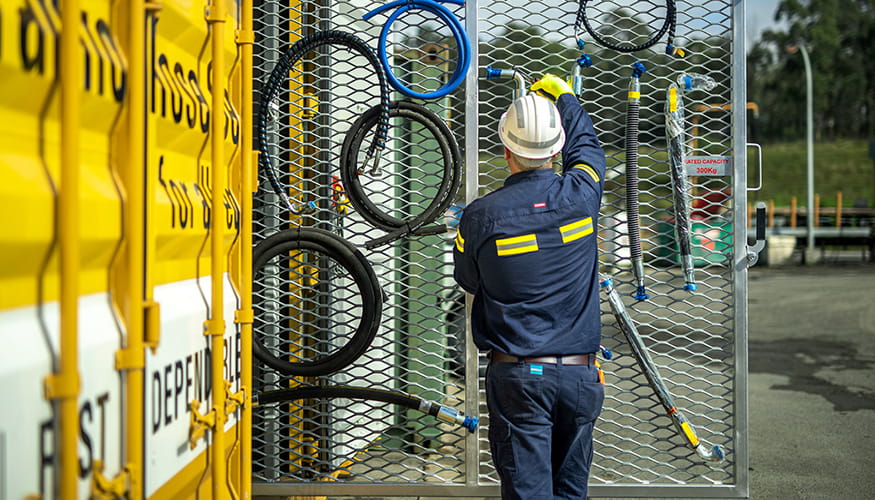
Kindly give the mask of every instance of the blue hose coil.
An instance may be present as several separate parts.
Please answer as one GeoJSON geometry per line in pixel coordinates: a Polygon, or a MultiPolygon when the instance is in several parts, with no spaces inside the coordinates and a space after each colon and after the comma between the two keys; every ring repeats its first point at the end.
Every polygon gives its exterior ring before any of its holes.
{"type": "MultiPolygon", "coordinates": [[[[463,26],[453,13],[439,3],[433,0],[396,0],[368,12],[363,16],[363,20],[368,20],[372,17],[393,8],[397,8],[388,18],[381,31],[378,41],[378,56],[385,70],[389,84],[397,91],[408,97],[426,100],[440,98],[455,90],[462,82],[467,74],[471,59],[471,48],[463,26]],[[459,51],[459,58],[454,71],[450,79],[445,85],[434,91],[422,93],[412,90],[399,81],[392,71],[387,54],[387,37],[392,24],[404,13],[414,9],[424,10],[434,14],[446,24],[452,32],[459,51]]],[[[464,5],[464,0],[440,0],[445,3],[464,5]]]]}

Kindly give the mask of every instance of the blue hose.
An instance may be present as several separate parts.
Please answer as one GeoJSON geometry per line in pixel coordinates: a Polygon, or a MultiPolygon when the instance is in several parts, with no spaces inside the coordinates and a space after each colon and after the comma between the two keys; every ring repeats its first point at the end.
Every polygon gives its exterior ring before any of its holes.
{"type": "MultiPolygon", "coordinates": [[[[397,91],[410,98],[429,99],[441,98],[456,89],[462,82],[466,76],[471,59],[471,48],[463,26],[453,13],[439,3],[433,0],[396,0],[368,12],[363,16],[363,20],[368,20],[372,17],[393,8],[397,8],[388,18],[381,31],[378,41],[378,56],[384,68],[390,85],[397,91]],[[448,26],[452,32],[459,51],[459,59],[450,80],[443,86],[432,92],[421,93],[412,90],[399,81],[392,72],[387,53],[387,37],[392,24],[404,13],[414,9],[424,10],[434,14],[448,26]]],[[[445,3],[464,5],[464,0],[439,0],[445,3]]]]}

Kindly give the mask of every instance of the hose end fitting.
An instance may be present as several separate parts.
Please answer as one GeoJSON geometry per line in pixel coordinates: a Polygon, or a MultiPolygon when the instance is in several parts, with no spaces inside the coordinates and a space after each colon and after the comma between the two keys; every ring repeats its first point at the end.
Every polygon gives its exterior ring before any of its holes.
{"type": "Polygon", "coordinates": [[[671,44],[666,44],[665,55],[676,56],[682,58],[686,57],[686,53],[683,48],[677,47],[671,44]]]}
{"type": "Polygon", "coordinates": [[[698,285],[694,283],[686,283],[683,288],[684,290],[689,291],[695,291],[698,289],[698,285]]]}
{"type": "Polygon", "coordinates": [[[466,416],[462,423],[462,427],[466,428],[471,433],[475,432],[478,426],[479,422],[479,417],[472,417],[466,416]]]}
{"type": "Polygon", "coordinates": [[[641,62],[637,62],[632,65],[633,73],[632,71],[632,76],[636,78],[640,78],[641,75],[646,72],[646,68],[644,64],[641,62]]]}
{"type": "Polygon", "coordinates": [[[589,67],[593,65],[592,60],[590,55],[585,53],[584,53],[580,55],[580,56],[576,61],[577,65],[580,67],[589,67]]]}
{"type": "MultiPolygon", "coordinates": [[[[369,175],[376,177],[381,177],[380,165],[382,157],[383,149],[378,149],[373,156],[373,162],[369,171],[368,170],[369,175]]],[[[370,159],[366,158],[365,163],[370,159]]]]}
{"type": "Polygon", "coordinates": [[[475,431],[479,422],[479,418],[474,416],[466,416],[455,409],[440,405],[438,405],[438,408],[434,415],[437,419],[449,423],[457,424],[467,429],[471,432],[475,431]]]}
{"type": "Polygon", "coordinates": [[[500,78],[502,75],[502,70],[498,68],[494,68],[491,66],[486,66],[486,79],[491,80],[500,78]]]}
{"type": "Polygon", "coordinates": [[[599,349],[603,357],[608,360],[612,359],[613,355],[611,351],[605,347],[600,345],[599,349]]]}
{"type": "Polygon", "coordinates": [[[645,287],[641,286],[638,286],[634,295],[633,295],[636,300],[646,300],[650,298],[650,295],[645,292],[645,287]]]}

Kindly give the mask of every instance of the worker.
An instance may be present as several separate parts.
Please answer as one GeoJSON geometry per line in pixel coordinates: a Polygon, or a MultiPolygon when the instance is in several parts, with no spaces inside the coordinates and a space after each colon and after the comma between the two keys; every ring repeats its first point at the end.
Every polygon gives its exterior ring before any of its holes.
{"type": "Polygon", "coordinates": [[[462,214],[454,244],[455,279],[464,290],[474,295],[470,319],[474,342],[489,358],[486,374],[489,438],[493,462],[500,477],[502,499],[586,499],[588,478],[593,455],[592,433],[604,399],[603,377],[594,355],[600,344],[600,312],[597,273],[597,239],[598,213],[604,186],[605,156],[589,116],[566,81],[549,73],[531,86],[531,93],[514,101],[500,119],[498,130],[510,174],[502,187],[470,203],[462,214]],[[555,174],[551,164],[561,150],[563,175],[555,174]]]}

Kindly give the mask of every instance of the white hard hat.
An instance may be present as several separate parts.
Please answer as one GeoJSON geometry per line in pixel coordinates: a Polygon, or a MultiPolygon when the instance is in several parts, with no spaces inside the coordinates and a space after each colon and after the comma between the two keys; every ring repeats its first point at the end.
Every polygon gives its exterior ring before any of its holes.
{"type": "Polygon", "coordinates": [[[531,92],[525,96],[514,101],[505,113],[501,117],[498,130],[501,141],[506,148],[519,157],[531,159],[547,159],[560,152],[565,142],[565,134],[561,124],[561,118],[555,105],[548,99],[531,92]]]}

